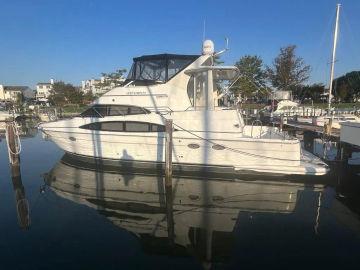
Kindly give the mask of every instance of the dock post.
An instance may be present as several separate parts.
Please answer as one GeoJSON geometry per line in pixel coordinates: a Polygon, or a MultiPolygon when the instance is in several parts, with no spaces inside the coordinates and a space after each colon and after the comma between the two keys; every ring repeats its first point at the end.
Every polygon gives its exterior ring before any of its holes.
{"type": "Polygon", "coordinates": [[[172,182],[172,154],[173,150],[172,139],[173,125],[173,121],[169,119],[170,120],[166,120],[165,126],[166,136],[165,145],[166,143],[165,152],[165,181],[166,203],[166,211],[168,231],[168,237],[170,245],[173,245],[175,236],[174,228],[173,209],[173,205],[172,182]]]}
{"type": "Polygon", "coordinates": [[[166,127],[166,138],[165,157],[165,185],[168,186],[172,186],[172,138],[173,124],[172,120],[166,120],[165,129],[166,127]]]}
{"type": "Polygon", "coordinates": [[[10,167],[13,186],[14,191],[15,195],[16,208],[18,219],[19,226],[23,229],[28,229],[30,225],[29,207],[28,202],[25,196],[25,190],[21,180],[20,161],[20,143],[18,140],[18,135],[16,129],[16,121],[6,121],[6,136],[10,167]]]}
{"type": "Polygon", "coordinates": [[[15,121],[10,121],[6,122],[6,133],[7,145],[8,149],[9,161],[11,165],[18,164],[19,164],[19,147],[15,132],[16,126],[16,125],[15,121]]]}

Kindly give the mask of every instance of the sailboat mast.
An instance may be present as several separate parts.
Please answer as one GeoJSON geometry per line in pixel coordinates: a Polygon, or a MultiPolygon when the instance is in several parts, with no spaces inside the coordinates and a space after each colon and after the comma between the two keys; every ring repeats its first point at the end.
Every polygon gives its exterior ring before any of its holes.
{"type": "Polygon", "coordinates": [[[336,58],[336,51],[338,35],[339,16],[341,4],[337,4],[336,11],[336,20],[334,32],[333,48],[332,53],[331,69],[330,76],[329,90],[328,101],[328,112],[330,115],[331,103],[331,97],[333,88],[334,72],[334,66],[336,58]]]}

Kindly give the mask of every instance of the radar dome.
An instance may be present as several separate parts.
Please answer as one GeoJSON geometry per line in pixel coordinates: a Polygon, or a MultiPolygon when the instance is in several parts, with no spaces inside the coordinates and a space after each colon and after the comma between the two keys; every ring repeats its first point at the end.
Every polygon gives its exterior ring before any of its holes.
{"type": "Polygon", "coordinates": [[[203,47],[202,52],[203,55],[210,55],[214,53],[214,45],[213,41],[209,40],[205,40],[203,43],[203,47]]]}

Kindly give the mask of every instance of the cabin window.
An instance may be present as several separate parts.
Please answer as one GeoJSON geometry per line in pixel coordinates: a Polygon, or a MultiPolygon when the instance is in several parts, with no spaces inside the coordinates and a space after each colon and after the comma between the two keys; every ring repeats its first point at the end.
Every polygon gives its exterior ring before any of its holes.
{"type": "Polygon", "coordinates": [[[127,121],[108,121],[106,122],[99,122],[87,124],[80,127],[80,128],[85,129],[94,130],[105,131],[126,132],[164,132],[165,130],[165,126],[161,125],[143,122],[127,121]]]}
{"type": "Polygon", "coordinates": [[[187,87],[187,92],[191,105],[194,106],[194,76],[192,75],[189,80],[187,87]]]}
{"type": "Polygon", "coordinates": [[[139,107],[135,106],[117,105],[94,105],[79,115],[82,117],[94,117],[117,116],[131,115],[142,114],[148,114],[151,112],[146,109],[139,107]]]}
{"type": "Polygon", "coordinates": [[[108,131],[115,131],[120,132],[125,130],[124,127],[124,123],[122,122],[105,122],[101,123],[101,130],[108,131]]]}
{"type": "Polygon", "coordinates": [[[153,124],[151,124],[151,132],[165,132],[165,126],[161,125],[153,124]]]}
{"type": "Polygon", "coordinates": [[[148,81],[158,83],[163,83],[168,81],[177,74],[197,59],[200,55],[181,55],[163,54],[158,55],[153,55],[145,56],[134,58],[134,62],[130,71],[127,78],[127,81],[148,81]]]}
{"type": "Polygon", "coordinates": [[[168,76],[167,80],[169,80],[183,69],[189,65],[193,62],[193,59],[169,59],[168,62],[168,76]]]}
{"type": "Polygon", "coordinates": [[[148,123],[134,122],[127,122],[125,123],[126,127],[125,130],[128,132],[148,132],[149,130],[149,125],[148,123]]]}
{"type": "Polygon", "coordinates": [[[141,61],[137,62],[136,70],[135,72],[135,76],[141,80],[163,81],[167,80],[166,79],[166,59],[162,60],[162,59],[157,60],[153,59],[155,60],[149,60],[141,61]]]}

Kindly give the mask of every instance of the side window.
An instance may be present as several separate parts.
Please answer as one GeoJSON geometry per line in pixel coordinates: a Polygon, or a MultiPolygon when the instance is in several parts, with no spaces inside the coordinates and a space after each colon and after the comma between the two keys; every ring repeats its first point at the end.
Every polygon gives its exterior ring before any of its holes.
{"type": "Polygon", "coordinates": [[[101,130],[108,131],[115,131],[120,132],[124,131],[124,123],[122,122],[102,122],[101,125],[101,130]]]}
{"type": "Polygon", "coordinates": [[[100,115],[102,116],[100,117],[104,117],[108,115],[107,110],[107,106],[94,106],[93,109],[100,115]]]}
{"type": "Polygon", "coordinates": [[[134,122],[114,121],[109,121],[105,122],[97,122],[84,125],[80,127],[80,128],[84,129],[106,131],[121,132],[165,132],[165,126],[156,124],[152,124],[143,122],[134,122]]]}
{"type": "Polygon", "coordinates": [[[125,130],[128,132],[148,132],[149,130],[149,125],[148,123],[132,122],[127,122],[125,123],[126,127],[125,130]]]}
{"type": "Polygon", "coordinates": [[[145,110],[139,107],[129,107],[128,110],[128,114],[132,115],[139,114],[144,114],[145,112],[148,113],[145,110]]]}
{"type": "Polygon", "coordinates": [[[127,115],[128,113],[128,107],[122,106],[109,106],[109,112],[108,116],[112,116],[127,115]]]}
{"type": "Polygon", "coordinates": [[[187,92],[191,105],[194,106],[194,75],[192,75],[189,80],[187,87],[187,92]]]}
{"type": "Polygon", "coordinates": [[[94,106],[90,108],[89,108],[80,114],[80,116],[85,117],[102,117],[107,116],[107,107],[105,106],[94,106]]]}
{"type": "Polygon", "coordinates": [[[94,130],[100,130],[101,128],[101,123],[99,122],[95,122],[97,123],[93,123],[82,126],[79,128],[94,130]]]}
{"type": "Polygon", "coordinates": [[[140,114],[147,114],[151,113],[147,109],[139,107],[134,106],[112,105],[95,105],[90,108],[87,109],[87,110],[80,114],[80,116],[85,117],[96,117],[115,116],[133,115],[140,114]]]}
{"type": "Polygon", "coordinates": [[[85,117],[100,117],[99,113],[92,108],[90,108],[86,110],[80,114],[80,116],[85,117]]]}
{"type": "Polygon", "coordinates": [[[165,126],[161,125],[153,124],[151,124],[151,132],[165,132],[165,126]]]}

